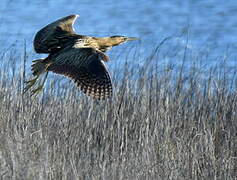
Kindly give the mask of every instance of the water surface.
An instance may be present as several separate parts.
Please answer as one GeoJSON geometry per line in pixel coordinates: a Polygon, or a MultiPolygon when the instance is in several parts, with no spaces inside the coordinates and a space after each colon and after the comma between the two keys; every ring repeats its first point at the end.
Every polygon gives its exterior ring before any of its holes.
{"type": "MultiPolygon", "coordinates": [[[[173,37],[170,41],[164,44],[164,51],[171,53],[176,50],[180,56],[174,61],[178,61],[181,56],[186,45],[191,52],[196,54],[210,53],[213,61],[207,62],[210,64],[216,63],[220,56],[228,56],[230,66],[236,66],[237,19],[237,0],[220,1],[212,0],[202,0],[198,1],[190,0],[172,0],[168,1],[164,0],[134,0],[129,1],[125,0],[114,1],[108,0],[101,1],[93,0],[69,0],[39,0],[35,1],[27,0],[1,0],[0,5],[0,34],[1,50],[14,43],[21,47],[26,40],[27,50],[33,54],[32,41],[35,33],[41,28],[47,24],[57,19],[70,14],[79,14],[80,18],[75,22],[75,28],[78,33],[95,36],[123,35],[140,37],[141,41],[122,45],[115,50],[110,52],[112,57],[116,57],[116,53],[123,54],[124,48],[139,47],[139,52],[141,56],[148,56],[161,41],[167,37],[173,37]],[[169,48],[171,52],[168,52],[169,48]]],[[[168,60],[171,57],[167,56],[168,60]]]]}

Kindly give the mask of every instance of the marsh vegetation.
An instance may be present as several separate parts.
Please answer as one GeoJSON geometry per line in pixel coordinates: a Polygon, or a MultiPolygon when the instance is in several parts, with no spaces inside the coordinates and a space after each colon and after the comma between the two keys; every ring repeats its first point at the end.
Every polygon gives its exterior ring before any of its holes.
{"type": "MultiPolygon", "coordinates": [[[[44,92],[39,97],[32,97],[28,94],[23,95],[24,82],[28,73],[25,68],[30,60],[26,51],[21,54],[20,65],[15,53],[2,53],[3,62],[1,66],[0,77],[0,176],[4,179],[235,179],[237,170],[237,94],[236,67],[231,69],[228,65],[226,56],[221,57],[215,66],[205,66],[199,62],[204,58],[204,54],[194,55],[184,50],[183,58],[179,62],[180,66],[172,67],[178,62],[170,62],[162,66],[159,60],[165,58],[158,47],[150,56],[142,60],[142,66],[136,66],[129,62],[135,62],[136,55],[128,62],[111,69],[114,85],[114,99],[103,101],[96,101],[81,94],[70,81],[64,81],[54,76],[50,79],[44,92]]],[[[209,60],[210,56],[205,55],[205,63],[209,60]]]]}

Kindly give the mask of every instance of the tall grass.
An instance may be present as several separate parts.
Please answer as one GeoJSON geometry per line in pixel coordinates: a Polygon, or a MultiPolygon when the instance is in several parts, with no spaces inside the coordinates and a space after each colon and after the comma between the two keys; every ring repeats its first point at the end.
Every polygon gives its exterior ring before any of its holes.
{"type": "MultiPolygon", "coordinates": [[[[27,53],[23,53],[21,64],[13,63],[20,60],[16,53],[2,53],[2,58],[6,61],[1,65],[0,78],[0,175],[2,179],[153,179],[236,179],[237,175],[237,94],[236,67],[231,73],[225,60],[219,65],[206,67],[197,63],[200,56],[191,57],[185,50],[178,67],[173,68],[174,62],[160,66],[160,50],[158,47],[152,55],[141,61],[145,63],[141,66],[136,66],[128,62],[116,68],[111,68],[114,84],[114,96],[111,100],[101,101],[93,100],[80,93],[70,81],[63,81],[59,78],[51,77],[42,96],[34,98],[28,94],[22,95],[26,74],[25,63],[30,61],[27,53]]],[[[206,62],[208,61],[210,56],[206,56],[206,62]]]]}

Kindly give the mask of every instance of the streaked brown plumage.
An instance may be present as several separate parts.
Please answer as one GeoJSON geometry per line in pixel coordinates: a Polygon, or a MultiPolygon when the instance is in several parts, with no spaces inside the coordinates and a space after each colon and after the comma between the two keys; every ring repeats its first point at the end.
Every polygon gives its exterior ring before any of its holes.
{"type": "Polygon", "coordinates": [[[32,91],[32,95],[40,91],[42,88],[49,71],[66,76],[74,80],[77,86],[87,95],[97,99],[104,99],[112,96],[112,82],[108,71],[103,61],[108,61],[109,57],[103,53],[115,46],[130,40],[135,40],[138,38],[131,38],[123,36],[99,37],[93,37],[76,34],[73,28],[73,25],[78,15],[71,15],[60,19],[42,28],[36,35],[34,41],[34,48],[37,53],[47,53],[49,54],[47,58],[33,61],[32,68],[33,74],[35,78],[27,82],[25,92],[33,86],[34,86],[39,76],[46,72],[46,76],[42,85],[32,91]]]}

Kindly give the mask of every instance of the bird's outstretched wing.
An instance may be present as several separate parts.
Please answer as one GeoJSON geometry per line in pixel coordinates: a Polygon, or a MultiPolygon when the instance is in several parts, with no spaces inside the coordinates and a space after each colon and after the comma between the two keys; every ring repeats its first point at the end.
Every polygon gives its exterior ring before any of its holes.
{"type": "Polygon", "coordinates": [[[63,37],[72,35],[77,34],[74,32],[73,25],[75,21],[79,15],[72,15],[65,17],[58,20],[46,26],[36,33],[34,40],[34,48],[37,53],[50,53],[54,50],[58,48],[63,48],[59,46],[61,46],[65,44],[65,42],[60,42],[63,41],[63,37]]]}
{"type": "Polygon", "coordinates": [[[54,57],[52,57],[52,63],[48,66],[47,70],[55,72],[55,73],[64,75],[74,80],[78,87],[86,94],[97,99],[103,99],[108,98],[112,96],[112,85],[110,76],[104,63],[102,60],[101,52],[99,52],[92,48],[70,48],[61,51],[54,57]]]}

